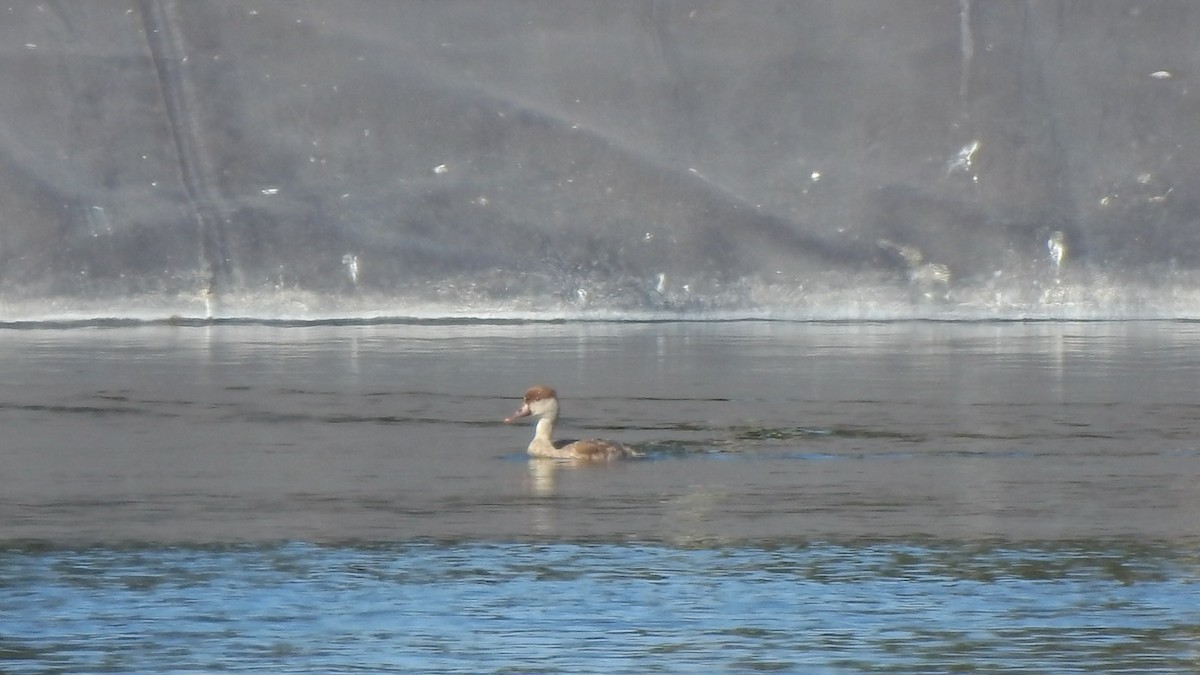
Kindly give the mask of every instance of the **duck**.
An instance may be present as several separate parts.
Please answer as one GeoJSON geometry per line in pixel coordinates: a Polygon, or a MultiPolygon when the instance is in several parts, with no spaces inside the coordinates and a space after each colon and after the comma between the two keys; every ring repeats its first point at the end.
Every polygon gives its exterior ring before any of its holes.
{"type": "Polygon", "coordinates": [[[599,439],[554,442],[553,429],[559,413],[558,395],[554,389],[545,385],[535,385],[525,392],[522,405],[510,416],[505,419],[503,423],[510,424],[519,419],[531,416],[538,418],[533,439],[526,450],[531,457],[578,460],[593,462],[604,462],[640,456],[638,452],[619,442],[599,439]]]}

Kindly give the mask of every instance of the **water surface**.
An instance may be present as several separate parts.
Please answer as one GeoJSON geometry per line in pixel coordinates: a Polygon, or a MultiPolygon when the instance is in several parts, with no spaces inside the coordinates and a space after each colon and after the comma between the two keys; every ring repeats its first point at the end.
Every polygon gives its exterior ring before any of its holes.
{"type": "Polygon", "coordinates": [[[1186,322],[817,324],[736,322],[654,323],[130,326],[2,330],[4,443],[0,456],[0,669],[12,672],[209,672],[258,668],[281,672],[691,672],[702,670],[822,672],[1077,671],[1191,672],[1198,666],[1200,525],[1200,396],[1194,388],[1200,325],[1186,322]],[[606,436],[639,446],[647,459],[611,466],[575,467],[523,457],[531,427],[502,425],[527,385],[554,384],[563,400],[562,436],[606,436]]]}

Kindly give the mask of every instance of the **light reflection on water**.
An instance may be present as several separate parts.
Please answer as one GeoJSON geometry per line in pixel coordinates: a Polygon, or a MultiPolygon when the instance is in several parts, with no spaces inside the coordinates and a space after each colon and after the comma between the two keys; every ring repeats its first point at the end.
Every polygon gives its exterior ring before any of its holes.
{"type": "Polygon", "coordinates": [[[320,546],[306,544],[224,547],[113,547],[67,550],[12,546],[0,556],[0,670],[12,673],[104,671],[134,673],[262,669],[279,672],[692,672],[699,670],[833,672],[944,672],[955,670],[1066,672],[1193,672],[1200,663],[1200,584],[1196,584],[1200,551],[1099,541],[1019,549],[975,543],[801,543],[764,547],[683,548],[633,543],[432,543],[320,546]]]}

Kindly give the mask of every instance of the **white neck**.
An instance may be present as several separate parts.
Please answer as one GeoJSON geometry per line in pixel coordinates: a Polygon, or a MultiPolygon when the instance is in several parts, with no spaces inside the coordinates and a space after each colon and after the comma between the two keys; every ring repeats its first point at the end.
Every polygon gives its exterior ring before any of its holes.
{"type": "Polygon", "coordinates": [[[535,428],[534,441],[543,440],[547,442],[551,442],[555,420],[555,416],[551,415],[540,417],[535,428]]]}

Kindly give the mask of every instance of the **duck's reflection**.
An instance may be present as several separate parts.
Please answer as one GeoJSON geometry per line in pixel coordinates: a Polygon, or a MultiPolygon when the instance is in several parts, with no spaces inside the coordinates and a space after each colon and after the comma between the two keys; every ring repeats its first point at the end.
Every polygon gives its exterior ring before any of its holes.
{"type": "Polygon", "coordinates": [[[533,531],[539,535],[551,535],[557,533],[557,506],[543,499],[555,496],[557,492],[557,474],[561,469],[558,460],[531,458],[528,462],[527,492],[531,497],[540,498],[529,505],[533,531]]]}
{"type": "Polygon", "coordinates": [[[551,497],[557,495],[557,482],[559,472],[575,469],[593,463],[579,460],[565,459],[531,458],[528,463],[528,480],[529,495],[537,497],[551,497]]]}
{"type": "Polygon", "coordinates": [[[534,533],[541,535],[552,535],[558,533],[558,518],[560,511],[566,508],[562,500],[553,498],[559,497],[559,481],[563,473],[607,466],[607,464],[584,460],[568,459],[532,458],[528,461],[528,477],[526,485],[529,496],[535,499],[529,505],[534,533]]]}
{"type": "Polygon", "coordinates": [[[536,459],[529,459],[528,466],[528,490],[530,495],[538,497],[546,497],[555,495],[556,483],[556,474],[559,469],[554,460],[536,459]]]}

